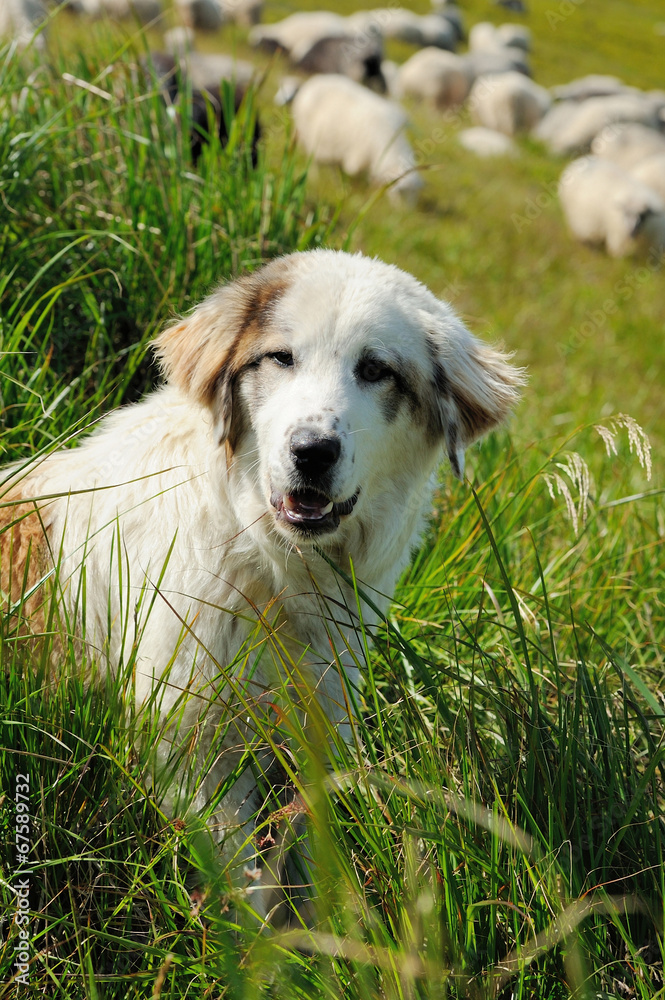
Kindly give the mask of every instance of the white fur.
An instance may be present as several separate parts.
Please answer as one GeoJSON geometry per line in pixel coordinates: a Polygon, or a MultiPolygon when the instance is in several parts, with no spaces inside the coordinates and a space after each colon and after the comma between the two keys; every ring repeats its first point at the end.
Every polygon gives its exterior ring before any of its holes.
{"type": "Polygon", "coordinates": [[[419,15],[408,9],[399,7],[359,10],[347,17],[347,22],[356,30],[363,32],[370,30],[378,30],[385,39],[394,38],[420,47],[431,46],[451,50],[455,48],[458,38],[458,29],[446,17],[439,14],[419,15]]]}
{"type": "Polygon", "coordinates": [[[653,189],[661,198],[665,203],[665,148],[660,152],[639,161],[636,165],[630,168],[629,172],[631,176],[653,189]]]}
{"type": "MultiPolygon", "coordinates": [[[[475,340],[451,310],[414,279],[396,268],[362,256],[324,250],[283,257],[251,277],[221,288],[159,338],[156,345],[172,381],[140,402],[112,413],[77,447],[56,452],[12,482],[13,498],[54,497],[38,503],[54,558],[59,564],[60,604],[104,669],[115,670],[135,653],[136,705],[154,704],[164,719],[186,692],[178,740],[190,746],[193,774],[200,770],[214,737],[219,743],[212,767],[190,802],[186,779],[171,796],[171,808],[197,810],[240,761],[245,742],[251,740],[250,716],[279,698],[289,658],[309,682],[330,725],[346,740],[350,733],[349,709],[364,649],[355,594],[318,553],[317,546],[347,574],[352,568],[382,614],[418,539],[430,502],[433,476],[445,447],[461,472],[465,446],[504,416],[515,398],[520,376],[500,354],[475,340]],[[340,503],[357,494],[356,506],[326,533],[309,537],[283,519],[270,498],[294,490],[293,431],[304,426],[339,438],[341,450],[327,486],[329,498],[340,503]],[[357,364],[369,351],[409,374],[422,407],[405,396],[390,407],[398,380],[362,381],[357,364]],[[250,334],[242,313],[271,282],[283,287],[250,334]],[[292,352],[294,365],[284,367],[270,352],[292,352]],[[239,350],[246,364],[228,381],[239,350]],[[435,387],[436,364],[445,372],[445,386],[435,387]],[[232,452],[225,445],[228,434],[236,434],[232,452]],[[213,389],[202,390],[211,375],[213,389]]],[[[225,797],[215,824],[228,856],[249,863],[256,853],[250,820],[258,808],[256,779],[248,767],[225,797]]],[[[364,605],[364,625],[371,631],[378,613],[364,605]]],[[[257,893],[257,909],[265,915],[273,897],[257,893]]],[[[168,741],[159,750],[168,757],[168,741]]]]}
{"type": "Polygon", "coordinates": [[[477,22],[469,31],[469,50],[473,52],[484,51],[496,52],[506,48],[516,48],[526,52],[531,51],[531,33],[528,28],[518,24],[506,23],[496,27],[490,22],[477,22]]]}
{"type": "Polygon", "coordinates": [[[110,17],[116,19],[135,17],[142,23],[146,24],[160,17],[163,13],[161,0],[71,0],[70,7],[79,13],[95,18],[110,17]]]}
{"type": "Polygon", "coordinates": [[[470,67],[465,59],[455,54],[436,47],[429,46],[418,51],[399,68],[393,92],[399,97],[409,95],[426,100],[439,108],[446,108],[462,104],[468,95],[472,81],[470,67]]]}
{"type": "Polygon", "coordinates": [[[376,184],[395,182],[390,189],[391,195],[411,203],[424,183],[415,169],[414,153],[404,132],[409,118],[399,105],[372,92],[349,78],[334,74],[320,74],[305,81],[294,98],[292,108],[298,141],[318,162],[338,164],[351,177],[365,171],[376,184]]]}
{"type": "Polygon", "coordinates": [[[519,72],[510,71],[504,73],[481,76],[475,81],[469,96],[469,105],[472,119],[478,124],[511,136],[519,132],[530,130],[540,121],[551,105],[551,98],[548,91],[519,72]]]}
{"type": "Polygon", "coordinates": [[[588,152],[595,136],[604,128],[623,122],[634,122],[658,129],[662,123],[663,100],[648,94],[621,93],[617,95],[590,98],[577,102],[565,102],[561,105],[554,105],[549,114],[544,117],[535,132],[536,137],[543,139],[553,153],[564,155],[588,152]]]}
{"type": "Polygon", "coordinates": [[[665,134],[645,125],[630,122],[609,125],[596,135],[591,145],[592,153],[612,161],[624,170],[631,170],[643,161],[655,155],[665,153],[665,134]]]}
{"type": "Polygon", "coordinates": [[[273,24],[256,26],[249,32],[249,40],[252,45],[276,44],[287,52],[293,61],[297,61],[309,51],[316,42],[325,37],[344,36],[351,34],[346,18],[332,12],[324,11],[299,12],[273,24]]]}
{"type": "Polygon", "coordinates": [[[225,16],[231,21],[244,26],[249,26],[256,25],[262,18],[264,6],[264,0],[220,0],[220,5],[225,16]]]}
{"type": "Polygon", "coordinates": [[[508,156],[514,157],[519,155],[519,149],[511,137],[501,132],[482,126],[478,126],[462,130],[457,135],[458,140],[463,147],[481,157],[508,156]]]}
{"type": "Polygon", "coordinates": [[[612,162],[593,155],[574,160],[562,174],[559,184],[559,196],[569,227],[580,241],[604,245],[610,255],[620,257],[633,253],[641,246],[662,249],[665,245],[665,205],[662,199],[654,190],[621,169],[612,162]]]}

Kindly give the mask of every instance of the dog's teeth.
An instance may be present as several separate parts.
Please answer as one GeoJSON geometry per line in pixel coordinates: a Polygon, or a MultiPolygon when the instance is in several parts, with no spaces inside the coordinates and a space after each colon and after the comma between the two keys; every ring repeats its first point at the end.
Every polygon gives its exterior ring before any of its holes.
{"type": "Polygon", "coordinates": [[[334,506],[332,501],[327,504],[327,505],[322,508],[321,507],[320,516],[324,516],[331,512],[334,506]]]}

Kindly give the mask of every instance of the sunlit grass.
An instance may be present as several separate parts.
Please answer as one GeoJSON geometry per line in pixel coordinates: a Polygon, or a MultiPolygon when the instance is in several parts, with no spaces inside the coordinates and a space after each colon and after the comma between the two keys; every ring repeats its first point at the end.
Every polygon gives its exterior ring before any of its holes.
{"type": "MultiPolygon", "coordinates": [[[[636,264],[612,261],[568,241],[554,200],[521,232],[510,217],[557,178],[559,166],[527,142],[517,166],[475,163],[449,139],[437,152],[424,204],[412,214],[387,207],[383,199],[361,216],[368,190],[326,169],[307,174],[281,119],[270,119],[265,92],[255,98],[269,122],[257,171],[247,161],[254,102],[239,115],[228,151],[213,147],[196,172],[159,98],[136,87],[134,46],[122,53],[100,40],[101,52],[36,70],[4,56],[0,97],[0,273],[2,444],[4,461],[25,460],[79,432],[112,406],[135,399],[153,380],[145,345],[168,315],[192,305],[216,283],[283,251],[346,240],[414,272],[461,310],[476,333],[505,341],[530,368],[531,384],[512,424],[468,454],[469,483],[457,484],[443,472],[428,533],[398,589],[388,621],[367,643],[354,745],[345,750],[316,712],[303,722],[282,690],[274,692],[283,714],[258,717],[249,759],[268,743],[287,763],[308,819],[316,900],[313,924],[284,931],[258,926],[248,895],[226,871],[206,829],[223,788],[198,818],[184,804],[175,819],[167,817],[158,799],[169,773],[155,753],[162,731],[156,718],[131,714],[134,658],[104,680],[74,640],[63,642],[55,607],[39,642],[21,640],[16,607],[6,612],[0,654],[0,759],[2,772],[0,890],[6,914],[0,956],[5,995],[85,997],[311,997],[650,998],[662,995],[664,782],[662,430],[653,388],[661,371],[662,273],[653,268],[638,282],[636,264]],[[31,957],[28,987],[13,983],[14,788],[17,772],[31,773],[31,957]],[[633,295],[578,343],[574,332],[632,274],[633,295]],[[613,413],[634,415],[651,433],[653,474],[648,480],[644,446],[613,413]],[[616,431],[614,455],[596,424],[616,431]]],[[[582,18],[560,28],[572,45],[567,75],[599,67],[582,45],[582,18]]],[[[559,37],[542,34],[536,65],[552,83],[559,37]]],[[[629,81],[649,85],[648,58],[626,52],[626,67],[644,74],[629,81]]],[[[615,38],[626,12],[612,2],[605,39],[615,38]]],[[[280,648],[280,637],[258,627],[255,640],[280,648]]],[[[433,120],[417,111],[415,124],[425,138],[433,120]]],[[[534,31],[546,15],[545,5],[533,3],[534,31]]],[[[285,830],[289,817],[274,815],[263,821],[285,830]]],[[[284,659],[284,687],[298,668],[284,659]]],[[[632,25],[654,20],[650,5],[632,25]]],[[[176,753],[170,772],[183,777],[176,753]]]]}

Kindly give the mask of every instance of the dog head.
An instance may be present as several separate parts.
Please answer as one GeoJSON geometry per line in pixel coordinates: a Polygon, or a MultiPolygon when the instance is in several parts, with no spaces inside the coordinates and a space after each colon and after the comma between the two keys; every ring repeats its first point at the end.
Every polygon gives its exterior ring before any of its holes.
{"type": "Polygon", "coordinates": [[[451,310],[411,276],[394,267],[365,257],[325,249],[283,257],[213,293],[187,318],[169,327],[157,340],[156,349],[168,381],[211,410],[216,445],[225,445],[230,474],[235,471],[246,520],[267,513],[274,529],[293,540],[333,538],[362,516],[377,526],[384,515],[410,510],[436,465],[443,443],[455,476],[463,477],[465,448],[507,416],[523,378],[501,353],[475,339],[451,310]]]}

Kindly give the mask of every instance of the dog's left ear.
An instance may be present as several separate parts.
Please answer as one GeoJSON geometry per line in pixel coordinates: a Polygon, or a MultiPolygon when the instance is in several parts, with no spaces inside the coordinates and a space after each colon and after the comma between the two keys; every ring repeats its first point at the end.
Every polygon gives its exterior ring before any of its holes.
{"type": "Polygon", "coordinates": [[[166,380],[178,386],[183,392],[212,411],[216,441],[221,444],[231,435],[233,412],[233,389],[235,381],[245,366],[253,361],[257,343],[262,335],[272,307],[288,286],[286,278],[287,264],[281,257],[250,275],[238,279],[219,289],[204,300],[191,314],[168,327],[154,341],[153,348],[166,380]]]}
{"type": "Polygon", "coordinates": [[[445,304],[441,303],[442,309],[432,325],[433,316],[428,317],[428,343],[433,363],[434,417],[438,432],[443,435],[452,470],[457,479],[463,479],[466,448],[504,420],[519,398],[519,391],[526,381],[524,370],[509,364],[509,355],[487,345],[475,338],[445,304]]]}

